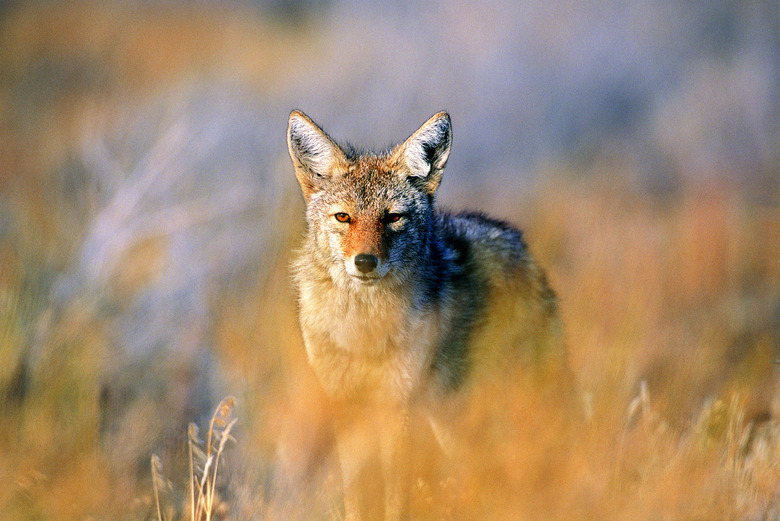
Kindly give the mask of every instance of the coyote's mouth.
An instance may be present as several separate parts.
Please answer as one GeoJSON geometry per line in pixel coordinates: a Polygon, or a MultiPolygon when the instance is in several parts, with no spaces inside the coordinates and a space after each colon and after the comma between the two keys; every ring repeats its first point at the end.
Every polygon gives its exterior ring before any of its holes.
{"type": "Polygon", "coordinates": [[[372,285],[378,283],[382,278],[378,276],[368,276],[354,275],[350,275],[352,279],[363,285],[372,285]]]}

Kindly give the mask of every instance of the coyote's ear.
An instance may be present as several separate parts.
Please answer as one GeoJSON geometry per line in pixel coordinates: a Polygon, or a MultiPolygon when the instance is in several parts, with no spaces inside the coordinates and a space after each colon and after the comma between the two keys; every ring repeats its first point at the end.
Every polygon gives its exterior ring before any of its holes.
{"type": "Polygon", "coordinates": [[[314,193],[320,190],[332,175],[333,166],[345,159],[344,154],[337,144],[316,124],[302,112],[293,109],[289,118],[287,136],[288,148],[295,170],[295,174],[306,200],[314,193]]]}
{"type": "Polygon", "coordinates": [[[426,122],[410,137],[395,150],[395,157],[406,165],[409,177],[420,178],[425,189],[429,194],[433,194],[438,187],[449,155],[452,138],[450,116],[445,112],[439,112],[433,116],[426,122]]]}

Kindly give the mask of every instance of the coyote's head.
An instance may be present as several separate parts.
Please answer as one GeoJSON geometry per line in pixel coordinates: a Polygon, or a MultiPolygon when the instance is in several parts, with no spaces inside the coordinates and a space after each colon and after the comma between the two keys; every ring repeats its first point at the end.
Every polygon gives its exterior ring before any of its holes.
{"type": "Polygon", "coordinates": [[[299,111],[293,111],[290,116],[287,136],[289,151],[306,203],[312,260],[326,264],[335,282],[373,284],[383,280],[403,281],[408,273],[427,257],[433,213],[433,196],[440,183],[451,145],[451,126],[448,114],[441,112],[433,116],[404,142],[384,153],[361,153],[350,147],[341,147],[307,116],[299,111]]]}

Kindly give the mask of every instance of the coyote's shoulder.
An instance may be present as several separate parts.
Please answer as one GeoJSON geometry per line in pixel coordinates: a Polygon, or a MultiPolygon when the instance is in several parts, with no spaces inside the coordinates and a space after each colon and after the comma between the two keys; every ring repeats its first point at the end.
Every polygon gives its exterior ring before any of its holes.
{"type": "MultiPolygon", "coordinates": [[[[403,143],[381,154],[363,153],[339,145],[308,117],[294,110],[289,117],[288,147],[306,203],[307,233],[292,265],[299,296],[299,319],[309,360],[330,398],[352,409],[364,406],[366,411],[397,411],[400,416],[422,394],[435,405],[479,377],[498,378],[500,368],[526,366],[531,373],[565,365],[555,296],[543,272],[530,255],[520,231],[510,225],[478,213],[447,213],[433,204],[451,146],[451,123],[447,113],[436,114],[403,143]]],[[[355,507],[347,500],[347,518],[357,519],[355,507]]],[[[345,480],[349,482],[349,469],[344,469],[345,480]]],[[[395,510],[388,501],[387,513],[395,510]]]]}

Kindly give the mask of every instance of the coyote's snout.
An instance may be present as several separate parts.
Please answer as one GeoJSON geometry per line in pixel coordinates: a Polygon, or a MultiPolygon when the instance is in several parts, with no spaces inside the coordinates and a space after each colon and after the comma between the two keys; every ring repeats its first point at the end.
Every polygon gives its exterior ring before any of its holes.
{"type": "Polygon", "coordinates": [[[426,403],[432,420],[440,433],[442,405],[467,390],[469,383],[480,377],[501,378],[498,371],[510,361],[527,364],[530,370],[565,365],[555,297],[542,271],[530,255],[519,231],[507,224],[476,213],[449,214],[435,209],[434,200],[451,147],[451,121],[444,111],[433,116],[404,142],[383,153],[364,153],[336,143],[306,115],[295,110],[290,115],[287,139],[290,155],[306,203],[307,235],[293,266],[300,304],[299,318],[309,360],[334,406],[336,440],[342,468],[346,518],[354,521],[362,516],[358,474],[372,453],[378,454],[384,471],[385,519],[407,519],[408,453],[408,430],[411,405],[426,403]]]}
{"type": "Polygon", "coordinates": [[[397,215],[392,216],[395,221],[390,221],[387,217],[379,218],[366,212],[352,216],[344,211],[335,215],[336,220],[345,225],[343,249],[346,261],[345,267],[350,275],[358,280],[365,282],[379,280],[387,271],[387,250],[384,241],[387,226],[399,219],[397,215]]]}

